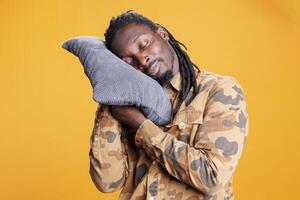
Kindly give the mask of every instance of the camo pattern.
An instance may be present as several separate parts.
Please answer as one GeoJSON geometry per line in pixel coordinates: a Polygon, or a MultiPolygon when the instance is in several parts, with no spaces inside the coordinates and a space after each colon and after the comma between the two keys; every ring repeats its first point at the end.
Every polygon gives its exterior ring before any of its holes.
{"type": "MultiPolygon", "coordinates": [[[[90,175],[96,187],[102,192],[112,192],[122,189],[119,198],[121,200],[129,199],[140,200],[144,199],[187,200],[233,200],[232,180],[234,171],[241,156],[248,134],[248,116],[243,91],[239,83],[233,77],[220,75],[195,68],[197,82],[200,86],[199,92],[188,106],[183,103],[170,124],[163,126],[158,126],[148,119],[143,122],[135,133],[117,121],[110,113],[110,107],[106,105],[99,105],[96,112],[93,132],[90,139],[90,175]]],[[[165,88],[174,109],[178,102],[178,95],[181,88],[181,76],[178,72],[165,88]]],[[[188,97],[192,96],[192,89],[188,97]]]]}

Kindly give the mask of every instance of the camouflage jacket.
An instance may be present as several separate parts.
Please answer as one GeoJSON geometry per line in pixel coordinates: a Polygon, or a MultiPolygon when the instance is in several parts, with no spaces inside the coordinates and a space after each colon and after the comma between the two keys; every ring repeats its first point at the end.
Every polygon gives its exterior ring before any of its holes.
{"type": "MultiPolygon", "coordinates": [[[[224,76],[194,68],[200,89],[189,105],[183,103],[171,122],[164,126],[158,126],[148,119],[143,122],[135,133],[112,117],[108,105],[99,105],[95,115],[94,127],[90,140],[90,150],[89,154],[90,164],[90,175],[96,187],[102,192],[113,192],[123,188],[118,199],[182,199],[233,200],[232,176],[242,152],[248,133],[248,116],[243,91],[237,80],[229,76],[224,76]]],[[[178,72],[165,87],[174,109],[178,102],[178,98],[181,87],[181,76],[178,72]]]]}

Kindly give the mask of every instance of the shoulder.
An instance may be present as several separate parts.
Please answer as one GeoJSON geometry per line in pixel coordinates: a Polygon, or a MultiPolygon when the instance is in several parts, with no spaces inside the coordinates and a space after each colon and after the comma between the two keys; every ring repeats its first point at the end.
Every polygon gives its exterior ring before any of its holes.
{"type": "Polygon", "coordinates": [[[240,83],[235,77],[227,75],[223,75],[209,71],[201,70],[202,71],[198,74],[197,78],[199,82],[200,90],[199,88],[199,93],[206,91],[208,94],[209,98],[217,94],[218,93],[222,92],[227,95],[235,95],[244,96],[242,87],[240,83]]]}
{"type": "Polygon", "coordinates": [[[191,106],[199,111],[203,114],[208,111],[213,112],[218,112],[221,110],[235,110],[246,109],[246,104],[242,87],[241,86],[237,79],[232,76],[217,74],[217,73],[201,70],[201,72],[197,74],[197,80],[199,87],[199,91],[192,101],[191,100],[190,106],[191,106]]]}

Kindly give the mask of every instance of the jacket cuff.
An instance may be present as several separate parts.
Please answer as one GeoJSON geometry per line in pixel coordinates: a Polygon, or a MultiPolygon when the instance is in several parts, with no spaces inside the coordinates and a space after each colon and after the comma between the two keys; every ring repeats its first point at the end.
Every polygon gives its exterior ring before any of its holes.
{"type": "Polygon", "coordinates": [[[138,147],[149,148],[150,148],[159,144],[160,144],[163,139],[163,138],[168,134],[163,131],[150,120],[148,119],[146,119],[139,127],[136,132],[135,138],[135,142],[138,147]]]}

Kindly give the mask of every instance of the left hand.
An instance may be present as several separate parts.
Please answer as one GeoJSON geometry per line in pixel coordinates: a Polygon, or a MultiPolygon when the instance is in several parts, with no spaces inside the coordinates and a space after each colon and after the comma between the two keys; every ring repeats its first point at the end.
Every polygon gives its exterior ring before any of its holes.
{"type": "Polygon", "coordinates": [[[146,119],[144,115],[137,107],[133,106],[111,106],[111,112],[112,116],[122,123],[123,123],[131,128],[132,128],[135,132],[138,128],[146,119]]]}

